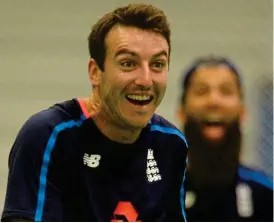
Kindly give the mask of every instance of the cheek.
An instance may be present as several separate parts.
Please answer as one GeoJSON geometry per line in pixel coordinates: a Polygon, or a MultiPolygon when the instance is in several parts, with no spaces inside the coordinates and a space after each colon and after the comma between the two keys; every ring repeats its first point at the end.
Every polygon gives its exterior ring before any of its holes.
{"type": "Polygon", "coordinates": [[[164,93],[167,87],[168,80],[168,76],[167,73],[163,73],[165,74],[155,74],[153,77],[153,81],[155,85],[158,90],[164,93]]]}
{"type": "Polygon", "coordinates": [[[238,105],[231,105],[230,107],[226,107],[226,113],[229,114],[227,115],[231,117],[240,116],[242,112],[242,107],[238,105]]]}
{"type": "Polygon", "coordinates": [[[157,80],[159,80],[157,81],[163,85],[166,85],[168,81],[168,70],[164,71],[163,73],[159,74],[157,74],[155,75],[157,80]]]}
{"type": "Polygon", "coordinates": [[[117,78],[116,77],[116,76],[114,72],[113,73],[109,73],[109,72],[109,71],[102,74],[102,78],[101,87],[104,94],[106,94],[113,91],[117,88],[117,83],[120,83],[116,81],[119,79],[117,78]]]}
{"type": "Polygon", "coordinates": [[[106,76],[105,80],[105,84],[107,84],[116,89],[122,89],[126,87],[134,78],[134,74],[136,76],[133,72],[123,72],[119,69],[114,67],[112,69],[108,69],[105,74],[106,76]]]}
{"type": "Polygon", "coordinates": [[[207,105],[205,100],[201,98],[194,98],[190,96],[188,96],[186,101],[186,105],[187,111],[191,112],[196,113],[202,112],[207,105]]]}
{"type": "Polygon", "coordinates": [[[240,101],[239,102],[238,98],[227,98],[223,100],[223,104],[222,105],[225,109],[226,110],[231,113],[239,113],[242,107],[242,105],[240,101]]]}

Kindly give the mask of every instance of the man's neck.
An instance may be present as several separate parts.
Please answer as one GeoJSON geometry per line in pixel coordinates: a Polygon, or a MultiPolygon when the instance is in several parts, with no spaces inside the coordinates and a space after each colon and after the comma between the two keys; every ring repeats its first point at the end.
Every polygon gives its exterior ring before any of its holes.
{"type": "Polygon", "coordinates": [[[94,108],[98,108],[98,106],[94,106],[93,102],[88,98],[84,100],[86,107],[91,116],[94,121],[95,124],[102,133],[103,134],[111,140],[120,143],[127,144],[131,144],[135,142],[138,138],[142,130],[143,129],[136,128],[132,128],[120,125],[116,123],[110,119],[100,111],[95,111],[94,108]]]}

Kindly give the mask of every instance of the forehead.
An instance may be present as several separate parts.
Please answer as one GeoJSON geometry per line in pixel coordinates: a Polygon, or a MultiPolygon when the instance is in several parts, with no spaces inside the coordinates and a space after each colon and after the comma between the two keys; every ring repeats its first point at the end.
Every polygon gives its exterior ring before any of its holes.
{"type": "Polygon", "coordinates": [[[134,27],[129,26],[115,25],[110,31],[106,37],[105,41],[108,54],[114,53],[113,54],[122,49],[126,49],[134,52],[140,56],[151,56],[165,50],[168,55],[169,46],[165,38],[161,35],[152,31],[148,30],[144,30],[134,27]]]}
{"type": "Polygon", "coordinates": [[[228,67],[224,65],[220,65],[218,66],[212,66],[214,67],[206,66],[202,66],[197,69],[193,75],[193,77],[191,79],[192,84],[202,83],[211,85],[215,84],[221,84],[226,83],[233,84],[237,84],[237,78],[235,73],[228,67]]]}

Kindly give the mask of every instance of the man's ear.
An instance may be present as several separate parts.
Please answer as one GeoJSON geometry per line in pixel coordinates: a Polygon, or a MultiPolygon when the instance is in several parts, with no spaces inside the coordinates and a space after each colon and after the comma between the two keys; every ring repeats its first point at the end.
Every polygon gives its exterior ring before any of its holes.
{"type": "Polygon", "coordinates": [[[88,68],[89,78],[91,82],[93,87],[99,86],[101,81],[101,76],[102,72],[98,66],[95,60],[91,58],[89,61],[88,66],[88,68]]]}

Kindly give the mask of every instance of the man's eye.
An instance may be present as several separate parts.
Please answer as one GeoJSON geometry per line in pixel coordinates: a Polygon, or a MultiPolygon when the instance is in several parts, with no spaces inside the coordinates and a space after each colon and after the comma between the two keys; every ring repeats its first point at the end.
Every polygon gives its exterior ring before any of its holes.
{"type": "Polygon", "coordinates": [[[228,95],[226,96],[230,95],[233,95],[234,91],[231,89],[227,88],[223,88],[222,87],[221,92],[223,95],[228,95]]]}
{"type": "Polygon", "coordinates": [[[209,90],[205,87],[200,87],[196,89],[195,90],[195,94],[198,95],[203,95],[207,93],[208,91],[209,90]]]}
{"type": "Polygon", "coordinates": [[[161,61],[157,61],[159,62],[154,62],[152,65],[153,69],[160,70],[164,69],[166,65],[166,63],[161,61]]]}
{"type": "Polygon", "coordinates": [[[122,67],[132,68],[133,67],[136,65],[133,61],[123,61],[120,63],[122,67]]]}

